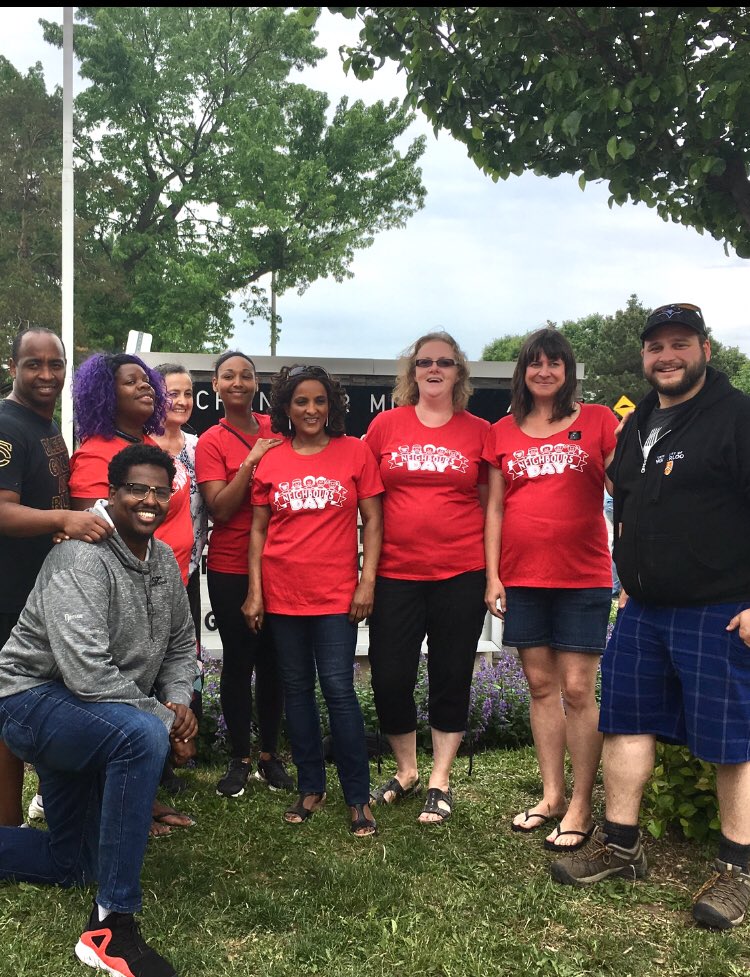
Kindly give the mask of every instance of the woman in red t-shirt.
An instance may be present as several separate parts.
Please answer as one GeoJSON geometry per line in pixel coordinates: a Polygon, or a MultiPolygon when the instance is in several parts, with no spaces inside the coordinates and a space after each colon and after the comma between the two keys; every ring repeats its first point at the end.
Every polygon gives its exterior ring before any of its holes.
{"type": "Polygon", "coordinates": [[[281,446],[268,454],[258,467],[252,487],[253,519],[249,557],[250,578],[247,599],[243,608],[249,627],[258,632],[265,617],[276,639],[284,688],[287,725],[298,775],[299,800],[284,815],[286,823],[301,824],[325,802],[326,776],[315,690],[316,671],[328,710],[339,778],[351,816],[350,830],[358,837],[372,836],[377,829],[369,808],[369,766],[362,715],[352,682],[357,626],[372,610],[375,575],[382,535],[381,496],[383,486],[371,453],[360,440],[344,436],[345,394],[339,383],[318,366],[285,367],[274,377],[271,394],[272,429],[290,433],[281,446]],[[358,574],[357,513],[363,521],[363,567],[358,574]]]}
{"type": "Polygon", "coordinates": [[[597,706],[594,693],[596,674],[606,638],[612,584],[610,556],[603,513],[604,474],[615,447],[616,418],[606,406],[576,403],[576,363],[569,342],[555,329],[542,329],[528,336],[520,352],[512,382],[511,414],[492,426],[483,457],[491,464],[485,534],[487,565],[486,605],[492,614],[505,620],[504,643],[518,648],[531,693],[531,722],[544,793],[539,802],[514,818],[511,828],[526,834],[558,820],[560,824],[546,837],[545,848],[568,852],[584,845],[592,827],[591,796],[601,751],[597,706]],[[564,772],[566,743],[573,767],[574,789],[568,805],[564,772]]]}
{"type": "Polygon", "coordinates": [[[224,405],[225,417],[199,437],[195,458],[196,479],[213,521],[207,557],[207,580],[210,599],[223,650],[220,692],[222,710],[229,734],[230,758],[227,770],[216,786],[217,793],[226,797],[242,796],[251,768],[252,675],[255,670],[260,750],[256,776],[275,790],[293,790],[293,782],[276,753],[283,706],[282,692],[273,642],[267,630],[256,634],[248,629],[241,610],[248,588],[248,547],[252,518],[250,487],[256,465],[269,449],[276,449],[282,440],[272,435],[268,416],[252,412],[252,402],[258,389],[254,363],[245,353],[228,350],[216,360],[212,386],[224,405]]]}
{"type": "Polygon", "coordinates": [[[485,615],[484,599],[483,500],[486,495],[486,466],[480,458],[489,423],[465,410],[471,391],[466,358],[451,335],[438,331],[419,338],[408,351],[393,396],[399,406],[376,416],[364,438],[378,462],[384,485],[384,540],[377,577],[374,612],[370,618],[370,657],[373,692],[381,729],[387,734],[397,761],[396,775],[372,793],[376,803],[392,803],[421,792],[416,753],[417,716],[414,696],[421,645],[428,635],[429,716],[434,754],[426,801],[418,820],[424,824],[440,824],[451,817],[453,802],[449,775],[466,727],[475,654],[485,615]]]}
{"type": "MultiPolygon", "coordinates": [[[[75,429],[81,444],[72,456],[69,486],[72,509],[86,510],[98,499],[108,497],[108,466],[114,455],[132,443],[157,444],[149,435],[163,432],[168,403],[162,377],[136,356],[123,353],[114,355],[94,354],[76,370],[73,390],[75,429]]],[[[184,466],[175,460],[176,473],[168,516],[154,535],[172,548],[186,587],[193,540],[193,531],[190,510],[190,477],[184,466]]]]}

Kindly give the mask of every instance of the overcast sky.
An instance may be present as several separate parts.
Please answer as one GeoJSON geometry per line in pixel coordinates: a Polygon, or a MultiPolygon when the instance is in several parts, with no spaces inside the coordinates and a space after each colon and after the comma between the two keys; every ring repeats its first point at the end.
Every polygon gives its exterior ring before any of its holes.
{"type": "MultiPolygon", "coordinates": [[[[302,296],[289,292],[278,300],[283,321],[279,353],[297,358],[323,356],[391,358],[423,332],[442,327],[453,333],[472,359],[479,358],[484,345],[500,335],[530,331],[548,321],[575,319],[594,312],[612,314],[634,293],[649,307],[676,300],[698,303],[717,338],[750,354],[750,262],[724,253],[723,244],[682,226],[666,223],[644,205],[607,208],[607,185],[589,185],[581,192],[574,177],[539,178],[529,174],[495,184],[473,165],[462,146],[443,133],[438,140],[421,116],[410,131],[427,135],[428,145],[422,163],[427,205],[402,229],[381,234],[370,249],[358,253],[352,266],[354,278],[342,284],[321,279],[302,296]]],[[[371,82],[361,83],[343,74],[337,48],[357,37],[354,23],[326,13],[319,19],[319,44],[330,52],[325,62],[301,75],[307,85],[327,91],[333,105],[342,94],[368,101],[404,95],[403,82],[388,65],[371,82]]],[[[37,18],[62,20],[62,8],[5,8],[0,50],[20,71],[41,60],[49,87],[62,79],[62,53],[44,44],[37,18]]],[[[237,344],[259,356],[268,352],[268,326],[243,324],[238,312],[237,344]]]]}

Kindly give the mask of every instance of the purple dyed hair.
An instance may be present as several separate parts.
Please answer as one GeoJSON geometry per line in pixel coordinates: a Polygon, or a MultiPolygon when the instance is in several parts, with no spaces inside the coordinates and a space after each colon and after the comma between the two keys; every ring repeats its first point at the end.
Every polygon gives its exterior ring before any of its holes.
{"type": "Polygon", "coordinates": [[[116,423],[116,406],[115,375],[120,366],[127,364],[135,364],[141,367],[147,375],[155,395],[155,404],[153,413],[143,428],[144,434],[162,434],[168,406],[163,377],[156,371],[151,369],[138,357],[130,354],[120,353],[114,355],[94,354],[77,369],[73,383],[74,417],[77,437],[82,441],[97,435],[109,440],[115,437],[116,423]]]}

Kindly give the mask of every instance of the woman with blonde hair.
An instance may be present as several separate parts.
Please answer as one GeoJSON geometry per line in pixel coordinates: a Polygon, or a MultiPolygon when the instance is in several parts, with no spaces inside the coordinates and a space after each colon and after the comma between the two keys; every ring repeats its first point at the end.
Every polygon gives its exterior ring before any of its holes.
{"type": "Polygon", "coordinates": [[[383,500],[384,534],[370,625],[370,662],[375,703],[382,731],[388,736],[398,766],[394,776],[373,792],[374,803],[389,804],[422,793],[416,753],[417,716],[414,696],[421,645],[426,635],[428,643],[429,719],[432,733],[433,761],[425,804],[418,821],[423,824],[441,824],[452,815],[451,768],[466,728],[475,653],[484,618],[485,563],[482,540],[483,508],[486,495],[486,465],[480,458],[489,423],[466,410],[471,390],[466,358],[454,339],[446,332],[433,332],[419,338],[405,353],[393,395],[398,407],[374,417],[365,438],[379,465],[385,489],[383,500]]]}

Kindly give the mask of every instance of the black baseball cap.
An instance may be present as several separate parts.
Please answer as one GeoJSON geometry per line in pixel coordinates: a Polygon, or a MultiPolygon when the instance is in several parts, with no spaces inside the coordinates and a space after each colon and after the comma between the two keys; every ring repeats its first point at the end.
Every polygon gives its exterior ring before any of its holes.
{"type": "Polygon", "coordinates": [[[652,311],[640,336],[642,343],[646,340],[650,333],[662,325],[673,324],[679,324],[691,329],[701,336],[707,336],[707,330],[701,309],[695,305],[687,303],[674,303],[664,305],[652,311]]]}

